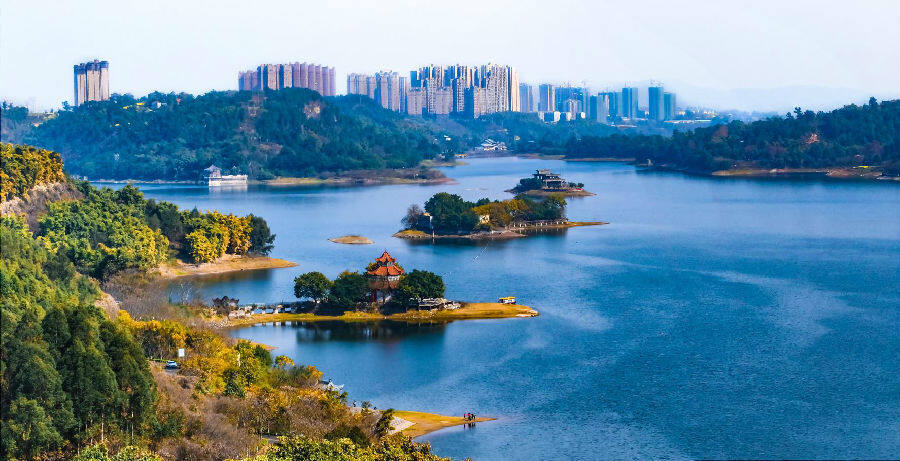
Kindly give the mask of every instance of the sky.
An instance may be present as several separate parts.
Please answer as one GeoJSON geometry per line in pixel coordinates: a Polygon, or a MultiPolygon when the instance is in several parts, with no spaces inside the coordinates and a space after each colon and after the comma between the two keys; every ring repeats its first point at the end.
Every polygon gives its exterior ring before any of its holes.
{"type": "Polygon", "coordinates": [[[481,64],[491,62],[516,66],[521,82],[587,83],[594,90],[659,82],[678,94],[678,104],[747,110],[781,110],[798,106],[823,109],[866,100],[870,94],[882,99],[900,98],[900,0],[608,1],[456,0],[452,1],[404,0],[353,1],[339,0],[230,1],[30,0],[0,0],[0,98],[44,110],[72,100],[72,65],[96,58],[109,61],[111,91],[139,96],[154,91],[183,91],[192,93],[236,89],[238,72],[265,63],[308,61],[336,67],[338,92],[345,92],[347,73],[392,70],[404,73],[425,64],[481,64]]]}

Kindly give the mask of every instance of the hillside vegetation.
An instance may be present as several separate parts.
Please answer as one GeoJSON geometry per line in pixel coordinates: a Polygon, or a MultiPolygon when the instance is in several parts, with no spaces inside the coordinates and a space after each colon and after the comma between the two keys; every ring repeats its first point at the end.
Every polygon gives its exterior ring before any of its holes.
{"type": "MultiPolygon", "coordinates": [[[[172,204],[144,199],[140,191],[130,185],[119,190],[97,189],[80,181],[81,197],[51,203],[33,234],[20,216],[5,213],[0,220],[0,442],[0,460],[150,461],[159,459],[216,461],[247,458],[258,453],[261,461],[314,459],[438,461],[427,445],[415,444],[405,437],[389,435],[392,412],[348,409],[345,395],[319,386],[322,373],[311,366],[298,365],[286,356],[273,357],[265,347],[245,341],[236,341],[205,326],[203,305],[172,305],[182,316],[160,320],[157,310],[140,317],[131,302],[146,302],[147,295],[123,299],[120,311],[115,306],[107,313],[96,305],[102,294],[97,279],[112,275],[146,279],[148,270],[173,253],[195,255],[201,240],[211,252],[269,252],[274,240],[262,218],[226,215],[216,212],[181,211],[172,204]],[[150,361],[176,359],[180,348],[185,350],[178,374],[167,372],[150,361]],[[286,436],[285,443],[270,450],[263,437],[286,436]]],[[[51,154],[24,156],[19,168],[35,172],[46,158],[59,158],[51,154]]]]}
{"type": "Polygon", "coordinates": [[[623,136],[569,138],[565,148],[567,158],[606,157],[636,158],[681,169],[707,172],[737,168],[817,168],[871,166],[882,167],[887,174],[900,175],[900,101],[886,101],[878,103],[873,99],[865,106],[849,105],[830,112],[801,111],[798,107],[793,114],[747,123],[738,121],[685,132],[675,132],[672,137],[652,136],[623,136]]]}
{"type": "Polygon", "coordinates": [[[350,170],[412,167],[440,152],[441,147],[423,123],[380,108],[371,99],[355,97],[322,98],[318,93],[304,89],[286,89],[262,94],[246,92],[211,92],[200,96],[154,93],[138,99],[128,95],[114,95],[109,101],[92,102],[64,111],[35,127],[12,129],[20,115],[14,108],[3,110],[17,116],[6,121],[5,133],[15,133],[22,142],[62,153],[69,172],[91,178],[196,180],[211,163],[231,172],[247,173],[253,178],[266,179],[276,176],[313,176],[320,173],[350,170]]]}
{"type": "Polygon", "coordinates": [[[23,197],[27,191],[40,184],[64,181],[65,177],[62,161],[58,153],[26,146],[22,146],[5,143],[0,143],[0,203],[16,197],[23,197]]]}

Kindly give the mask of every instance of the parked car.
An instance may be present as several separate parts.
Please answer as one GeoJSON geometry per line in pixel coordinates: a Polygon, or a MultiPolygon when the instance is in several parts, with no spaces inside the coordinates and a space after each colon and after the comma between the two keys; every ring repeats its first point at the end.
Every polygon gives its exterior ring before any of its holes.
{"type": "Polygon", "coordinates": [[[178,363],[176,361],[172,360],[168,360],[165,364],[165,369],[178,369],[179,367],[178,363]]]}

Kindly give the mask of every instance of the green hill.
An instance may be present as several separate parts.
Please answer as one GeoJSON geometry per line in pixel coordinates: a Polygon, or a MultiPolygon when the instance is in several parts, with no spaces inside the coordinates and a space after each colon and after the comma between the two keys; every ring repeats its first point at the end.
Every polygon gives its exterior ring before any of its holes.
{"type": "Polygon", "coordinates": [[[865,166],[882,168],[887,175],[900,175],[900,100],[877,103],[874,98],[865,106],[849,105],[831,112],[815,112],[796,109],[794,113],[749,123],[737,121],[694,130],[689,132],[675,132],[672,137],[652,136],[630,136],[616,135],[603,138],[586,136],[579,139],[570,139],[566,146],[567,158],[604,157],[630,157],[680,169],[703,172],[741,168],[835,168],[865,166]]]}
{"type": "Polygon", "coordinates": [[[246,92],[211,92],[200,96],[154,93],[138,99],[128,95],[114,95],[109,101],[92,102],[60,113],[35,127],[23,126],[25,118],[9,109],[3,110],[15,116],[4,121],[4,138],[60,152],[70,173],[105,179],[155,179],[196,180],[207,166],[214,163],[226,170],[249,174],[251,178],[266,179],[275,176],[311,176],[321,173],[360,169],[403,168],[416,166],[424,159],[432,158],[443,149],[424,122],[379,108],[371,99],[351,96],[324,99],[316,92],[303,89],[289,89],[261,94],[246,92]]]}

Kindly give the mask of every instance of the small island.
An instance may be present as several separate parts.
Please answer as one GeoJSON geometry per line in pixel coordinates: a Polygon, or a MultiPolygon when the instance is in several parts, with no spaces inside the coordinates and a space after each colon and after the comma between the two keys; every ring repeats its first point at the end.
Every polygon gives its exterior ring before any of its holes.
{"type": "Polygon", "coordinates": [[[401,221],[403,229],[392,236],[409,240],[497,240],[521,238],[538,231],[566,229],[572,227],[608,224],[600,221],[571,221],[564,215],[567,204],[563,194],[550,194],[538,199],[522,194],[511,200],[493,201],[486,198],[473,202],[466,201],[457,195],[441,192],[431,197],[425,204],[424,209],[415,204],[410,206],[401,221]]]}
{"type": "Polygon", "coordinates": [[[345,271],[332,281],[320,272],[307,272],[295,278],[294,295],[302,301],[274,305],[252,304],[240,306],[237,299],[225,297],[214,299],[214,310],[227,320],[227,327],[243,326],[261,323],[291,321],[329,321],[368,322],[384,320],[411,322],[449,322],[454,320],[535,317],[539,315],[536,310],[515,303],[515,298],[508,296],[489,303],[469,303],[453,301],[444,298],[445,285],[441,276],[425,270],[407,271],[386,251],[367,266],[364,273],[345,271]]]}
{"type": "Polygon", "coordinates": [[[374,242],[372,240],[366,237],[358,235],[348,235],[340,237],[327,239],[330,241],[336,243],[354,245],[368,244],[372,244],[374,242]]]}
{"type": "Polygon", "coordinates": [[[522,178],[519,183],[514,188],[507,191],[513,193],[540,197],[544,197],[556,194],[560,194],[566,197],[582,197],[596,195],[584,190],[584,184],[565,181],[560,175],[552,172],[548,169],[539,169],[529,178],[522,178]]]}

